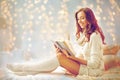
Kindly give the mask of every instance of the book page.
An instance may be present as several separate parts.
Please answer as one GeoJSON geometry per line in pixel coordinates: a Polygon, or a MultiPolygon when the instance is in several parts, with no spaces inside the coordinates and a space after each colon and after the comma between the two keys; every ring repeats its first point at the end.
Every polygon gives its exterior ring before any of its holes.
{"type": "Polygon", "coordinates": [[[55,41],[55,45],[60,49],[64,49],[67,50],[68,54],[69,55],[74,56],[74,54],[69,48],[65,41],[60,41],[62,42],[58,41],[55,41]]]}

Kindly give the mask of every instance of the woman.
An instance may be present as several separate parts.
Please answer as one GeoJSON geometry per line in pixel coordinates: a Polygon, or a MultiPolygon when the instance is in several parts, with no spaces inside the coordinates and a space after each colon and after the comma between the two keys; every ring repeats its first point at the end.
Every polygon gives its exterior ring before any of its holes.
{"type": "Polygon", "coordinates": [[[67,55],[67,51],[65,50],[61,50],[55,46],[56,48],[57,58],[56,56],[44,62],[40,63],[39,62],[34,64],[9,64],[7,67],[11,70],[15,72],[28,72],[29,74],[33,72],[50,72],[54,70],[59,66],[61,66],[71,73],[76,76],[79,75],[85,75],[96,76],[100,76],[106,68],[107,69],[111,67],[111,64],[108,68],[108,66],[105,66],[109,64],[110,63],[106,63],[104,68],[103,51],[103,44],[105,44],[104,41],[104,35],[101,29],[97,23],[97,21],[92,10],[89,8],[81,8],[81,9],[77,11],[75,15],[76,21],[77,30],[76,33],[77,41],[80,46],[82,46],[83,50],[81,53],[83,54],[78,54],[75,56],[71,56],[67,55]]]}

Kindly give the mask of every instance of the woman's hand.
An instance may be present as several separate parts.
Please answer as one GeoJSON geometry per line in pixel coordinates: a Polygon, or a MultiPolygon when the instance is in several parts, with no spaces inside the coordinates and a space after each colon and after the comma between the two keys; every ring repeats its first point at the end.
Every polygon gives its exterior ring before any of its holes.
{"type": "Polygon", "coordinates": [[[57,54],[61,53],[68,57],[69,57],[68,52],[64,49],[60,50],[59,48],[55,46],[56,52],[57,54]]]}
{"type": "Polygon", "coordinates": [[[76,35],[77,41],[80,37],[80,33],[77,33],[76,35]]]}
{"type": "Polygon", "coordinates": [[[61,51],[59,48],[54,45],[56,50],[56,53],[60,53],[61,51]]]}
{"type": "Polygon", "coordinates": [[[61,50],[63,53],[64,54],[68,57],[70,56],[67,51],[68,50],[63,49],[61,50]]]}
{"type": "Polygon", "coordinates": [[[62,50],[58,48],[58,47],[54,45],[56,50],[56,53],[61,53],[68,57],[71,56],[67,54],[69,53],[64,49],[62,49],[62,50]]]}

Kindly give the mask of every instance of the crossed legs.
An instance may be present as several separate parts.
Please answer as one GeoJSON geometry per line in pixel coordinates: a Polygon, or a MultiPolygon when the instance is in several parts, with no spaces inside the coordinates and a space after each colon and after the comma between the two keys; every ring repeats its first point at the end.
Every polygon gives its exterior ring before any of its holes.
{"type": "Polygon", "coordinates": [[[24,75],[29,74],[40,73],[41,72],[45,73],[48,72],[46,73],[54,71],[58,66],[60,66],[64,68],[68,71],[74,75],[76,75],[80,72],[79,71],[80,64],[68,58],[62,53],[57,53],[57,57],[55,57],[52,59],[50,59],[46,61],[41,63],[28,64],[22,63],[24,64],[17,63],[19,64],[8,64],[7,67],[8,68],[14,72],[16,74],[18,74],[18,72],[22,72],[27,73],[24,75]]]}

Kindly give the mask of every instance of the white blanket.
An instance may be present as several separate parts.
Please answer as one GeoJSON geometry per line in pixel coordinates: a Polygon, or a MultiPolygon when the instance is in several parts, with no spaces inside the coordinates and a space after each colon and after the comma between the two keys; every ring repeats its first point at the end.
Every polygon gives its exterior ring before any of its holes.
{"type": "MultiPolygon", "coordinates": [[[[34,73],[34,75],[31,75],[19,76],[6,69],[5,68],[3,74],[1,71],[0,75],[0,77],[1,75],[0,80],[120,80],[120,67],[111,68],[110,70],[106,71],[105,71],[103,75],[98,77],[94,77],[83,75],[75,77],[71,75],[66,75],[63,68],[59,67],[53,72],[51,73],[36,73],[38,74],[34,73]]],[[[21,75],[26,73],[21,73],[23,72],[17,74],[21,75]]],[[[1,69],[2,71],[4,70],[2,69],[1,69]]]]}

